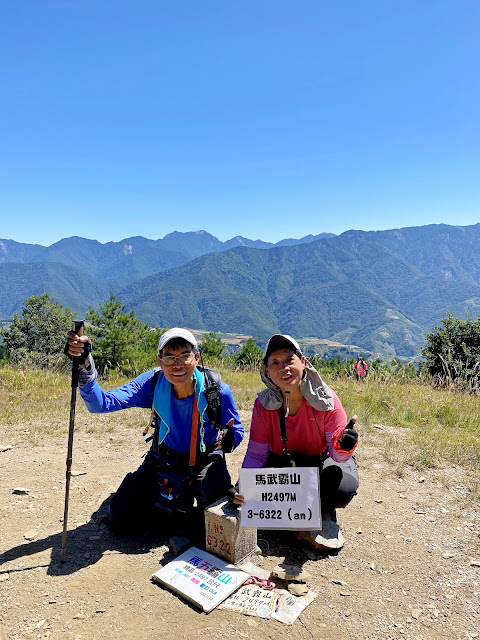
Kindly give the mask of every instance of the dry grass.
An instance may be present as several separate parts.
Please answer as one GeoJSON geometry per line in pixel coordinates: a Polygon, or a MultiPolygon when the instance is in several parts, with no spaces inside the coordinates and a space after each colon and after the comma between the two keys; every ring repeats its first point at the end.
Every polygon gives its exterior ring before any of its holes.
{"type": "Polygon", "coordinates": [[[406,381],[401,382],[392,378],[385,381],[370,379],[364,384],[342,380],[335,381],[335,388],[349,414],[355,413],[359,415],[360,425],[367,429],[376,424],[396,427],[385,446],[385,457],[393,463],[398,465],[409,464],[416,468],[433,467],[449,463],[468,467],[476,470],[480,469],[480,397],[448,390],[436,389],[424,382],[406,381]]]}
{"type": "MultiPolygon", "coordinates": [[[[38,368],[25,369],[20,366],[7,366],[0,366],[0,424],[12,428],[12,435],[20,431],[33,445],[46,436],[57,436],[68,432],[71,395],[71,373],[56,372],[38,368]]],[[[106,415],[89,415],[77,392],[75,430],[93,433],[101,431],[113,432],[116,424],[106,415]]],[[[117,412],[116,423],[120,423],[124,426],[141,429],[148,420],[149,411],[134,409],[127,412],[117,412]]],[[[114,388],[126,382],[125,378],[113,378],[102,386],[106,389],[114,388]]]]}
{"type": "MultiPolygon", "coordinates": [[[[480,397],[434,388],[424,382],[417,382],[390,377],[381,380],[370,378],[363,384],[347,379],[328,380],[342,400],[348,415],[358,413],[360,430],[367,436],[375,430],[373,425],[380,424],[388,427],[386,436],[380,440],[384,455],[400,472],[406,464],[418,469],[446,465],[460,465],[477,472],[480,468],[480,397]]],[[[4,366],[0,368],[0,424],[11,426],[13,431],[21,429],[34,444],[39,438],[65,433],[68,429],[70,397],[70,379],[68,374],[36,369],[24,370],[20,367],[4,366]]],[[[134,429],[142,429],[148,419],[148,410],[135,410],[117,413],[115,421],[99,415],[90,416],[79,398],[77,405],[76,429],[92,432],[103,430],[114,432],[116,423],[134,429]]],[[[219,367],[222,378],[232,388],[239,410],[250,412],[257,393],[263,387],[257,371],[219,367]]],[[[112,378],[103,386],[106,390],[124,384],[125,378],[112,378]]]]}

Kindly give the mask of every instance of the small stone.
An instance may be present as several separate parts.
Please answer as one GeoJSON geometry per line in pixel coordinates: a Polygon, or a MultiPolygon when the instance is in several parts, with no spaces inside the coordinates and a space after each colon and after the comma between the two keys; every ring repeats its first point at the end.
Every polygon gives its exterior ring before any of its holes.
{"type": "Polygon", "coordinates": [[[0,452],[5,452],[11,450],[13,447],[10,445],[0,445],[0,452]]]}
{"type": "Polygon", "coordinates": [[[453,558],[454,556],[455,555],[449,552],[446,552],[442,554],[442,558],[447,559],[453,558]]]}
{"type": "Polygon", "coordinates": [[[475,567],[480,567],[480,560],[472,558],[470,560],[470,566],[475,567]]]}
{"type": "Polygon", "coordinates": [[[274,567],[271,572],[271,576],[279,578],[281,580],[287,581],[291,581],[306,582],[311,576],[307,571],[295,565],[289,565],[285,564],[283,565],[274,567]]]}
{"type": "Polygon", "coordinates": [[[348,586],[347,583],[341,580],[337,579],[333,579],[330,581],[334,584],[336,584],[342,586],[348,586]]]}
{"type": "Polygon", "coordinates": [[[402,493],[400,493],[399,496],[399,498],[404,499],[406,499],[406,496],[402,493]]]}
{"type": "Polygon", "coordinates": [[[307,594],[309,590],[308,589],[307,585],[303,583],[290,583],[287,588],[290,593],[296,596],[302,596],[307,594]]]}
{"type": "Polygon", "coordinates": [[[26,540],[31,541],[33,541],[38,535],[38,530],[34,530],[32,529],[23,534],[23,536],[26,540]]]}
{"type": "Polygon", "coordinates": [[[380,504],[384,501],[381,499],[375,499],[375,501],[374,499],[375,503],[380,504]]]}
{"type": "Polygon", "coordinates": [[[362,535],[362,529],[360,528],[358,528],[356,533],[360,535],[361,533],[362,535]]]}
{"type": "Polygon", "coordinates": [[[85,615],[81,613],[77,613],[77,614],[73,616],[73,619],[86,619],[86,615],[85,615]]]}
{"type": "Polygon", "coordinates": [[[3,582],[9,580],[9,574],[7,573],[2,573],[4,574],[0,574],[0,582],[3,582]]]}
{"type": "Polygon", "coordinates": [[[346,592],[342,591],[341,593],[340,591],[340,596],[346,597],[350,597],[352,594],[350,592],[346,592]]]}
{"type": "Polygon", "coordinates": [[[376,563],[372,562],[368,564],[368,568],[373,571],[375,571],[375,564],[376,563]]]}
{"type": "Polygon", "coordinates": [[[88,552],[84,554],[84,558],[87,559],[89,559],[91,557],[91,553],[88,552]]]}
{"type": "Polygon", "coordinates": [[[424,483],[426,480],[426,478],[422,476],[422,477],[419,478],[418,482],[420,483],[424,483]]]}
{"type": "Polygon", "coordinates": [[[422,613],[421,609],[414,609],[411,614],[412,618],[416,620],[419,619],[422,613]]]}
{"type": "Polygon", "coordinates": [[[12,494],[19,495],[27,495],[30,493],[30,489],[18,487],[13,489],[12,494]]]}
{"type": "Polygon", "coordinates": [[[44,618],[43,620],[39,621],[35,626],[36,629],[39,629],[43,627],[46,621],[44,618]]]}
{"type": "Polygon", "coordinates": [[[87,539],[90,541],[97,541],[101,540],[101,536],[99,535],[93,535],[95,536],[91,536],[87,539]]]}

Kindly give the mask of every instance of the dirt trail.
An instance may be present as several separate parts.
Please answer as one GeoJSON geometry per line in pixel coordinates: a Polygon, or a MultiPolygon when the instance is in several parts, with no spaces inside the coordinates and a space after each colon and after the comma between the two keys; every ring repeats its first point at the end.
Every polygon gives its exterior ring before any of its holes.
{"type": "MultiPolygon", "coordinates": [[[[37,446],[27,445],[23,431],[0,426],[0,444],[14,447],[0,453],[0,559],[0,640],[33,639],[89,640],[206,638],[215,639],[238,638],[261,640],[272,638],[375,640],[403,638],[430,640],[480,638],[480,568],[471,564],[471,559],[480,559],[480,535],[479,506],[471,499],[465,474],[459,469],[437,470],[419,474],[410,471],[400,480],[378,454],[387,429],[362,435],[358,458],[362,486],[356,499],[341,514],[346,545],[338,555],[324,556],[302,549],[289,533],[258,532],[263,555],[253,560],[261,567],[272,568],[283,561],[304,566],[311,576],[308,586],[319,594],[293,626],[217,610],[205,616],[173,594],[150,582],[151,574],[171,558],[166,535],[150,535],[135,539],[114,537],[99,520],[108,499],[126,472],[137,467],[145,448],[138,428],[117,425],[114,432],[88,433],[87,428],[101,418],[81,413],[75,438],[67,559],[65,565],[59,562],[64,490],[66,437],[47,437],[37,446]],[[16,486],[29,489],[28,495],[13,495],[16,486]]],[[[229,465],[236,477],[246,443],[230,457],[229,465]]],[[[249,415],[241,416],[248,425],[249,415]]]]}

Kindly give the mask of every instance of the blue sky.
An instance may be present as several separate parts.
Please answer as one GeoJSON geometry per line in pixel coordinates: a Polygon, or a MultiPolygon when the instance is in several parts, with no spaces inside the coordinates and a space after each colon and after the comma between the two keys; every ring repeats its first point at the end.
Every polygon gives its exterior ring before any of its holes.
{"type": "Polygon", "coordinates": [[[0,36],[3,48],[0,63],[0,238],[47,245],[67,236],[78,235],[106,242],[136,235],[157,239],[172,231],[206,230],[223,240],[238,235],[275,242],[283,238],[353,229],[381,229],[437,223],[466,225],[480,222],[480,86],[477,73],[480,65],[479,0],[343,0],[335,2],[267,0],[3,0],[0,5],[0,36]]]}

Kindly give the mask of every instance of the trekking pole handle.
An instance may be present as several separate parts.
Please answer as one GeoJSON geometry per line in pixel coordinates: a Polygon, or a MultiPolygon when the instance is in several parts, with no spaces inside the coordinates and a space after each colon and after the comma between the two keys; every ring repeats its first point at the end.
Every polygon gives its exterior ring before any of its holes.
{"type": "Polygon", "coordinates": [[[73,320],[75,327],[74,325],[74,330],[76,334],[80,337],[84,335],[84,320],[80,319],[77,319],[73,320]]]}

